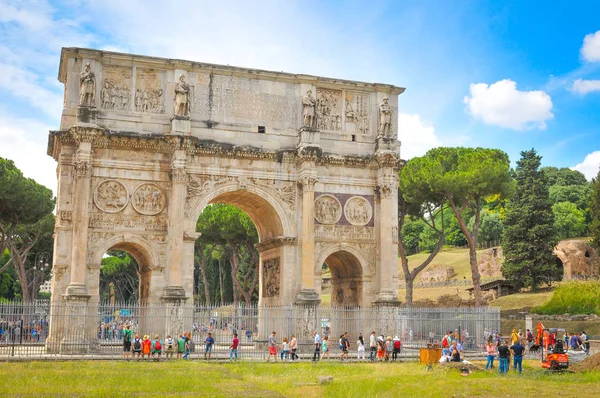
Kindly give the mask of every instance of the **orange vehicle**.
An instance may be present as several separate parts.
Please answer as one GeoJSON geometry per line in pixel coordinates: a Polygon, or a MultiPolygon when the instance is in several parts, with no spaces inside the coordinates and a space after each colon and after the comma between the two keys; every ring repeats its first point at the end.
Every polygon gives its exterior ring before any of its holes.
{"type": "Polygon", "coordinates": [[[530,348],[530,352],[541,347],[542,368],[554,370],[563,370],[568,368],[569,364],[569,358],[567,353],[565,352],[562,340],[557,338],[558,332],[564,332],[564,329],[554,328],[545,328],[542,323],[538,323],[537,330],[537,335],[535,345],[530,348]]]}

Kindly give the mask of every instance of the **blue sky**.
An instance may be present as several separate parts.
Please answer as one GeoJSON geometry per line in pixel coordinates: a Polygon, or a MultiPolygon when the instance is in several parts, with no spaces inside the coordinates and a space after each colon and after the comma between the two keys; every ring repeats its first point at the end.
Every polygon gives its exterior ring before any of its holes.
{"type": "Polygon", "coordinates": [[[534,148],[543,156],[543,165],[577,168],[591,179],[600,164],[600,1],[348,1],[192,1],[115,0],[93,1],[0,1],[0,156],[13,159],[26,175],[55,189],[55,162],[45,155],[48,130],[58,128],[62,106],[62,85],[56,80],[61,47],[78,46],[290,72],[395,84],[408,88],[400,98],[399,124],[403,158],[419,156],[432,146],[481,146],[506,150],[514,164],[522,150],[534,148]]]}

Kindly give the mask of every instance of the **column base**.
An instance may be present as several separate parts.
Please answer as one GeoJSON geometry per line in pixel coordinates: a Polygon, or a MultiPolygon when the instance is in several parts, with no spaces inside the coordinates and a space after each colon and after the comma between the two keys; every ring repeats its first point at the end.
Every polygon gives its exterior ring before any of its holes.
{"type": "Polygon", "coordinates": [[[402,304],[398,299],[397,295],[393,291],[389,290],[383,290],[376,296],[376,300],[372,304],[379,306],[398,306],[402,304]]]}
{"type": "Polygon", "coordinates": [[[191,122],[189,117],[181,116],[174,116],[171,122],[172,127],[171,128],[171,134],[182,135],[191,135],[191,122]]]}
{"type": "Polygon", "coordinates": [[[81,105],[77,107],[76,124],[79,125],[96,125],[97,115],[98,115],[98,111],[96,107],[82,106],[81,105]]]}
{"type": "Polygon", "coordinates": [[[87,286],[83,284],[74,283],[68,285],[66,289],[65,295],[63,295],[64,300],[75,301],[81,301],[86,303],[91,296],[87,290],[87,286]]]}
{"type": "Polygon", "coordinates": [[[321,303],[321,299],[318,293],[313,289],[301,289],[299,293],[296,296],[296,303],[302,305],[312,304],[313,305],[318,305],[321,303]]]}
{"type": "Polygon", "coordinates": [[[375,143],[375,153],[388,152],[394,152],[395,154],[399,154],[400,148],[400,142],[396,139],[391,137],[387,137],[380,134],[377,137],[375,143]]]}
{"type": "Polygon", "coordinates": [[[174,303],[178,304],[184,302],[189,298],[186,295],[185,290],[180,286],[168,286],[164,289],[164,293],[160,300],[167,303],[174,303]]]}

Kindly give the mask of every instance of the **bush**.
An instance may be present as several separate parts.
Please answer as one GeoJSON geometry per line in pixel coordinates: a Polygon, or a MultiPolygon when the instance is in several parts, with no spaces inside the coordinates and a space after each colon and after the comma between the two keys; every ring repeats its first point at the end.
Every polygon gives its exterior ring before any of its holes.
{"type": "Polygon", "coordinates": [[[552,298],[545,304],[539,307],[534,307],[533,312],[541,314],[549,314],[547,315],[568,313],[571,314],[595,314],[600,315],[600,282],[596,281],[574,281],[561,284],[554,292],[552,298]]]}

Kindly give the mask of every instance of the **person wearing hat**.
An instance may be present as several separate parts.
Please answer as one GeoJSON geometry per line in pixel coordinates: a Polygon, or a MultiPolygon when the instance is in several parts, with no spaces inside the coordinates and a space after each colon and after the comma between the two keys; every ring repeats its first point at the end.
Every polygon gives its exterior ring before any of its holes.
{"type": "Polygon", "coordinates": [[[382,335],[378,337],[377,341],[378,345],[377,354],[377,358],[380,362],[381,361],[384,359],[385,355],[385,343],[383,335],[382,335]]]}
{"type": "Polygon", "coordinates": [[[151,351],[151,346],[152,344],[149,338],[149,335],[144,335],[142,342],[142,359],[147,356],[148,359],[150,359],[151,351]]]}
{"type": "Polygon", "coordinates": [[[401,349],[401,342],[399,337],[397,336],[395,336],[393,340],[393,349],[392,360],[395,361],[397,360],[401,349]]]}

